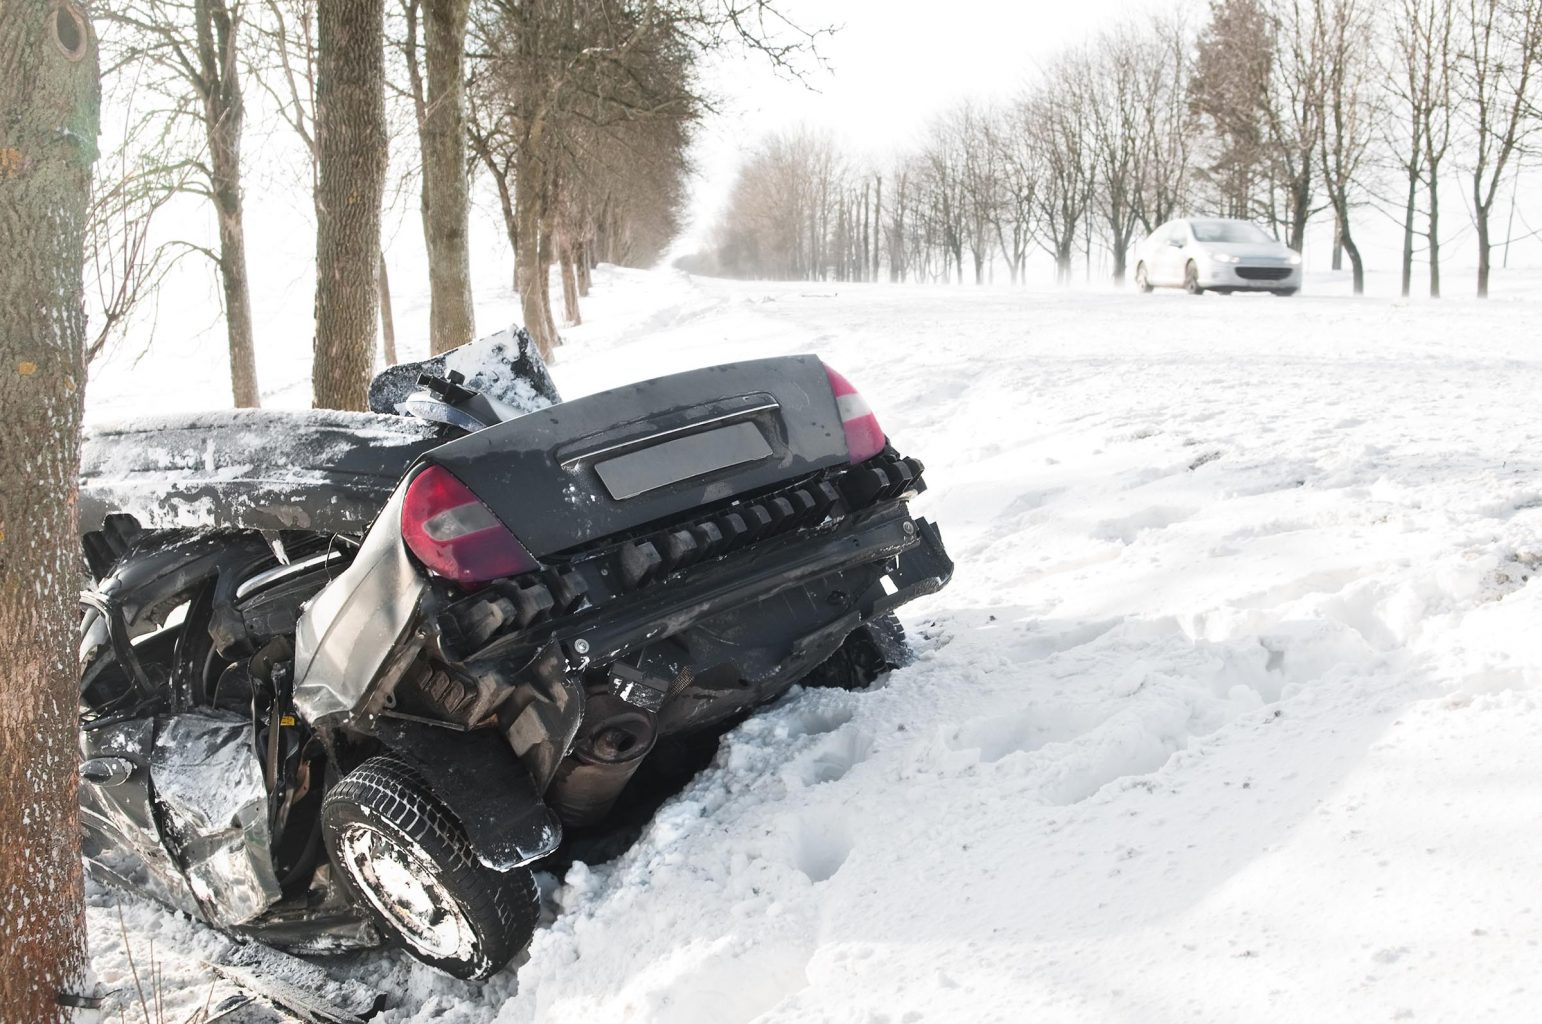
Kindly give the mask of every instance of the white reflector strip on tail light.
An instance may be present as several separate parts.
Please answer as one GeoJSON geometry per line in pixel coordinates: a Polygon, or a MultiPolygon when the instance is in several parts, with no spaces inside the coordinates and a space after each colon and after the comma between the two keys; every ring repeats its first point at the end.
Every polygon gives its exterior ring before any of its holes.
{"type": "Polygon", "coordinates": [[[478,531],[501,525],[488,509],[478,501],[445,510],[434,515],[424,522],[423,531],[431,539],[442,542],[452,541],[478,531]]]}
{"type": "Polygon", "coordinates": [[[467,486],[442,466],[429,466],[416,476],[408,486],[401,513],[401,529],[404,542],[430,571],[461,583],[477,583],[508,577],[539,568],[538,564],[515,536],[467,486]]]}
{"type": "Polygon", "coordinates": [[[847,379],[826,364],[825,369],[836,402],[838,414],[842,422],[846,438],[850,462],[854,464],[862,462],[882,451],[886,443],[886,437],[868,403],[847,379]]]}
{"type": "Polygon", "coordinates": [[[864,398],[858,393],[853,393],[837,396],[837,406],[843,423],[850,422],[865,416],[873,415],[872,409],[864,398]]]}

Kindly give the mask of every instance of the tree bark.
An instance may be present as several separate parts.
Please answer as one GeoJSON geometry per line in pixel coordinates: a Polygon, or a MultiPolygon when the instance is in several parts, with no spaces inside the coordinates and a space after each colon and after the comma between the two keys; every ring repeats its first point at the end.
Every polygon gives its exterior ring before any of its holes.
{"type": "Polygon", "coordinates": [[[1352,239],[1347,201],[1346,203],[1341,195],[1336,201],[1341,205],[1336,214],[1336,239],[1348,256],[1351,264],[1353,293],[1359,295],[1364,293],[1364,270],[1362,258],[1357,246],[1352,239]]]}
{"type": "Polygon", "coordinates": [[[468,228],[468,188],[465,154],[464,44],[470,0],[422,0],[426,78],[426,94],[420,125],[422,160],[422,209],[425,240],[429,258],[431,353],[438,354],[472,341],[475,331],[469,267],[468,228]]]}
{"type": "MultiPolygon", "coordinates": [[[[507,170],[500,168],[489,158],[484,160],[484,165],[488,167],[496,187],[505,228],[512,252],[518,254],[518,224],[514,206],[513,192],[509,187],[507,170]]],[[[516,268],[516,291],[517,289],[517,266],[516,268]]]]}
{"type": "Polygon", "coordinates": [[[1491,250],[1489,217],[1490,209],[1482,205],[1476,205],[1474,211],[1474,220],[1477,233],[1478,249],[1477,284],[1477,296],[1481,298],[1488,296],[1491,261],[1491,250]]]}
{"type": "Polygon", "coordinates": [[[386,366],[397,365],[398,359],[394,326],[394,317],[387,266],[384,260],[382,251],[379,259],[377,280],[379,300],[383,357],[386,366]]]}
{"type": "Polygon", "coordinates": [[[372,376],[377,328],[379,281],[383,279],[380,249],[380,220],[387,156],[384,92],[383,0],[331,0],[319,6],[316,120],[319,176],[316,194],[317,238],[316,330],[313,357],[313,406],[319,408],[366,410],[369,383],[372,376]]]}
{"type": "Polygon", "coordinates": [[[1408,184],[1403,223],[1403,245],[1401,261],[1401,295],[1406,298],[1411,293],[1414,227],[1416,205],[1417,173],[1410,170],[1408,177],[1408,184]]]}
{"type": "Polygon", "coordinates": [[[578,283],[571,244],[559,238],[557,246],[564,302],[565,318],[568,326],[578,326],[582,324],[581,312],[578,300],[578,283]]]}
{"type": "Polygon", "coordinates": [[[215,207],[220,247],[219,264],[225,309],[233,402],[239,407],[260,406],[244,238],[244,220],[240,151],[244,114],[237,59],[238,18],[224,0],[195,0],[196,37],[202,84],[203,119],[210,152],[210,184],[215,207]]]}
{"type": "Polygon", "coordinates": [[[550,360],[558,343],[558,338],[550,313],[546,265],[542,257],[542,233],[544,210],[547,204],[547,169],[539,154],[540,130],[536,124],[520,149],[515,176],[515,212],[517,220],[516,263],[516,279],[524,322],[544,359],[550,360]]]}
{"type": "Polygon", "coordinates": [[[1439,212],[1438,185],[1435,170],[1431,166],[1428,187],[1429,204],[1428,223],[1428,241],[1430,284],[1430,297],[1439,299],[1441,289],[1440,268],[1439,212]]]}
{"type": "Polygon", "coordinates": [[[577,280],[579,297],[583,298],[589,295],[591,284],[591,271],[590,242],[586,241],[577,244],[577,280]]]}
{"type": "Polygon", "coordinates": [[[1289,247],[1301,253],[1304,248],[1304,237],[1310,212],[1311,193],[1310,178],[1304,178],[1291,182],[1290,190],[1292,199],[1290,223],[1289,247]]]}
{"type": "Polygon", "coordinates": [[[99,100],[97,45],[85,8],[67,0],[3,0],[0,4],[0,237],[0,445],[0,572],[0,866],[0,928],[0,1017],[37,1024],[68,1020],[71,1012],[57,1004],[60,992],[80,993],[85,979],[85,942],[77,799],[77,676],[74,656],[80,580],[76,503],[84,384],[83,235],[98,134],[99,100]]]}
{"type": "Polygon", "coordinates": [[[537,272],[536,277],[540,295],[540,307],[544,322],[543,330],[552,338],[554,348],[561,343],[552,306],[551,293],[551,269],[555,262],[554,237],[552,225],[549,217],[540,223],[537,272]]]}
{"type": "Polygon", "coordinates": [[[882,234],[882,175],[876,176],[873,216],[872,259],[870,280],[875,281],[879,280],[880,256],[880,238],[882,234]]]}

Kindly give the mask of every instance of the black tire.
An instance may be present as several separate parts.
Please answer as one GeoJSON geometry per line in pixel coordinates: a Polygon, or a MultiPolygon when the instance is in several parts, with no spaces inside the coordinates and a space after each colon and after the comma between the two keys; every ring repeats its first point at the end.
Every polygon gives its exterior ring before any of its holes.
{"type": "Polygon", "coordinates": [[[1153,287],[1150,282],[1145,264],[1142,262],[1137,265],[1135,272],[1135,282],[1139,292],[1148,294],[1153,291],[1153,287]]]}
{"type": "Polygon", "coordinates": [[[540,911],[533,873],[526,867],[499,873],[479,863],[461,826],[406,761],[385,754],[367,760],[330,789],[321,811],[325,845],[340,878],[384,933],[422,962],[461,979],[483,979],[503,968],[532,939],[540,911]],[[431,913],[422,915],[424,902],[431,913]]]}
{"type": "Polygon", "coordinates": [[[1204,290],[1199,283],[1197,265],[1191,260],[1185,265],[1184,288],[1189,294],[1196,295],[1202,294],[1204,290]]]}
{"type": "Polygon", "coordinates": [[[802,682],[805,687],[832,688],[863,690],[885,673],[913,661],[902,625],[892,613],[886,613],[863,624],[846,637],[840,648],[805,677],[802,682]]]}
{"type": "Polygon", "coordinates": [[[1272,294],[1281,297],[1289,297],[1293,296],[1297,293],[1297,289],[1293,288],[1286,288],[1282,289],[1276,289],[1272,290],[1272,294]]]}

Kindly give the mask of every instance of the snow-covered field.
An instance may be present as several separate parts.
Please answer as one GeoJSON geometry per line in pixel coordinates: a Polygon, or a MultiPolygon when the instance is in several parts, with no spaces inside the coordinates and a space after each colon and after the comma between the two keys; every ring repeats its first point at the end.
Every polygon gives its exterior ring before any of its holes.
{"type": "MultiPolygon", "coordinates": [[[[1351,299],[1326,283],[1300,299],[722,282],[602,269],[584,327],[570,331],[553,374],[568,397],[646,376],[742,357],[814,350],[863,389],[897,446],[929,466],[921,512],[939,522],[959,570],[948,589],[902,610],[920,659],[868,692],[796,692],[729,735],[716,763],[664,809],[628,855],[552,880],[555,921],[537,935],[527,962],[480,986],[451,982],[392,953],[336,965],[393,993],[388,1022],[796,1022],[1536,1019],[1542,931],[1542,581],[1542,352],[1536,340],[1542,281],[1514,276],[1490,303],[1351,299]]],[[[107,986],[127,986],[124,933],[143,972],[153,944],[172,1021],[205,1004],[211,982],[197,961],[221,943],[209,930],[130,900],[95,890],[90,911],[96,968],[107,986]]],[[[132,408],[156,383],[121,368],[92,383],[96,415],[132,408]]],[[[277,395],[304,402],[292,370],[277,395]]]]}

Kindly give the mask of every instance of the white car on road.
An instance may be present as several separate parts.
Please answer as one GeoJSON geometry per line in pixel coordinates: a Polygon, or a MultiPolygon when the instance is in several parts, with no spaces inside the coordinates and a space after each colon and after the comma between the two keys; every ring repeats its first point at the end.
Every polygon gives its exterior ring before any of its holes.
{"type": "Polygon", "coordinates": [[[1135,282],[1143,293],[1158,287],[1181,287],[1195,295],[1211,289],[1226,294],[1241,290],[1269,291],[1277,295],[1294,295],[1301,285],[1301,256],[1257,226],[1245,220],[1210,218],[1182,218],[1164,223],[1136,249],[1135,282]]]}

